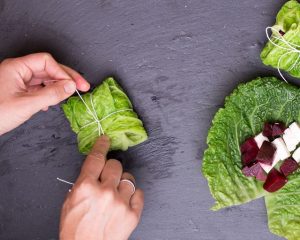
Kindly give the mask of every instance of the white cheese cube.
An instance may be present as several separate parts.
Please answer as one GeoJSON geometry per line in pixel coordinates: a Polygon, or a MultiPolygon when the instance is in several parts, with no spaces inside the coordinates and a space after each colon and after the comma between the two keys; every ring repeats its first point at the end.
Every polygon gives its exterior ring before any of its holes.
{"type": "Polygon", "coordinates": [[[298,162],[299,164],[300,160],[300,147],[298,148],[294,151],[294,152],[292,156],[294,160],[298,162]]]}
{"type": "Polygon", "coordinates": [[[258,146],[259,149],[262,145],[264,141],[269,141],[267,137],[266,137],[261,133],[257,135],[254,139],[256,142],[258,146]]]}
{"type": "Polygon", "coordinates": [[[294,135],[290,128],[288,128],[284,131],[283,138],[285,143],[287,147],[290,152],[294,150],[295,149],[297,144],[298,144],[298,140],[297,139],[294,135]]]}
{"type": "Polygon", "coordinates": [[[259,163],[263,169],[266,173],[269,173],[271,169],[275,167],[275,166],[280,160],[279,159],[275,160],[275,158],[272,164],[273,165],[268,165],[263,163],[259,163]]]}
{"type": "Polygon", "coordinates": [[[266,173],[269,173],[271,169],[272,169],[276,166],[275,165],[281,160],[277,158],[278,159],[274,159],[272,165],[268,165],[263,163],[260,163],[261,166],[266,173]]]}
{"type": "Polygon", "coordinates": [[[273,165],[271,166],[272,165],[268,165],[261,163],[259,163],[263,169],[266,173],[269,173],[270,171],[273,167],[273,165]]]}
{"type": "Polygon", "coordinates": [[[290,157],[291,154],[290,153],[288,150],[286,145],[282,138],[277,138],[272,142],[276,148],[276,150],[273,163],[276,162],[275,165],[281,160],[285,160],[286,158],[290,157]]]}
{"type": "Polygon", "coordinates": [[[298,141],[299,144],[300,140],[300,127],[298,123],[295,122],[293,123],[289,126],[289,128],[295,137],[298,141]]]}

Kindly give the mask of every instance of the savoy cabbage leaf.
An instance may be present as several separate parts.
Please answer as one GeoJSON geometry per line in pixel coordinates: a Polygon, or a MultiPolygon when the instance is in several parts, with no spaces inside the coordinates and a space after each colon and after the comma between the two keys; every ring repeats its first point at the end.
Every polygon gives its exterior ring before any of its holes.
{"type": "Polygon", "coordinates": [[[87,93],[81,96],[89,108],[87,108],[79,96],[70,97],[67,102],[67,103],[62,106],[65,115],[69,121],[72,129],[77,135],[78,145],[79,151],[84,154],[88,154],[99,135],[104,133],[111,138],[111,150],[126,150],[130,147],[139,144],[147,139],[147,134],[141,121],[133,110],[130,100],[113,78],[107,78],[102,84],[97,87],[90,93],[87,93]],[[100,122],[100,126],[96,123],[94,115],[100,122]]]}
{"type": "Polygon", "coordinates": [[[298,172],[289,177],[289,181],[284,188],[279,191],[265,196],[265,200],[268,216],[268,224],[270,229],[273,233],[284,237],[290,240],[298,240],[300,236],[300,173],[298,172]]]}
{"type": "Polygon", "coordinates": [[[272,27],[272,32],[271,41],[268,41],[266,45],[262,51],[260,55],[263,63],[270,66],[284,70],[294,77],[300,77],[300,53],[297,51],[300,50],[300,5],[297,0],[291,0],[284,4],[278,13],[276,19],[276,23],[272,27]]]}
{"type": "Polygon", "coordinates": [[[241,171],[241,161],[240,144],[244,142],[246,138],[253,136],[261,132],[264,123],[270,121],[281,121],[288,124],[294,121],[300,122],[300,90],[296,87],[272,77],[258,78],[248,83],[240,85],[231,95],[226,98],[224,107],[217,112],[212,122],[212,126],[209,131],[207,141],[208,147],[204,154],[202,171],[207,180],[212,195],[215,199],[216,203],[212,209],[217,210],[226,207],[242,204],[261,197],[266,196],[266,204],[268,211],[270,230],[274,233],[285,237],[292,240],[299,236],[300,222],[300,173],[293,174],[290,178],[288,184],[278,192],[272,194],[265,191],[262,186],[262,182],[258,181],[253,178],[245,177],[241,171]]]}

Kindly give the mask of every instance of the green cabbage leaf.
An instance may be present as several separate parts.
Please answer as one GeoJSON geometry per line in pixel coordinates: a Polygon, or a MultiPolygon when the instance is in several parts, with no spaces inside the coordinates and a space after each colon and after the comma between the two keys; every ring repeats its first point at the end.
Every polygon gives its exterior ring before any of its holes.
{"type": "Polygon", "coordinates": [[[110,150],[127,150],[129,147],[134,146],[147,140],[147,135],[142,122],[134,111],[131,102],[125,93],[113,78],[107,78],[102,84],[97,87],[90,93],[83,94],[82,96],[84,103],[79,96],[70,97],[66,103],[62,105],[63,110],[70,123],[72,130],[77,134],[78,146],[80,152],[84,154],[88,154],[100,134],[106,134],[111,139],[111,146],[110,150]],[[99,123],[95,120],[99,120],[99,123]]]}
{"type": "Polygon", "coordinates": [[[265,196],[265,200],[268,216],[268,222],[269,228],[273,233],[286,238],[290,240],[298,240],[300,236],[300,175],[298,171],[297,173],[292,175],[289,179],[289,181],[284,188],[279,191],[265,196]]]}
{"type": "Polygon", "coordinates": [[[287,72],[291,75],[295,77],[300,77],[300,53],[296,51],[300,49],[300,4],[295,0],[291,0],[284,4],[278,13],[276,19],[275,25],[272,26],[272,34],[271,38],[272,42],[268,41],[266,45],[262,51],[260,56],[262,61],[266,65],[271,66],[275,68],[278,68],[287,72]],[[278,32],[281,31],[281,34],[278,32]]]}
{"type": "Polygon", "coordinates": [[[208,133],[207,142],[208,147],[204,153],[202,168],[203,175],[207,179],[210,191],[216,202],[212,209],[215,210],[235,205],[239,205],[261,197],[265,197],[268,214],[270,230],[274,233],[285,237],[292,240],[299,236],[300,226],[300,173],[293,174],[289,179],[290,180],[284,188],[277,192],[272,194],[265,191],[262,186],[262,182],[244,176],[241,171],[241,160],[240,145],[244,142],[246,138],[254,136],[261,132],[264,123],[270,121],[281,121],[289,124],[294,121],[300,122],[300,90],[296,87],[272,77],[258,78],[252,81],[238,86],[231,95],[226,98],[224,107],[217,112],[212,122],[212,125],[208,133]]]}

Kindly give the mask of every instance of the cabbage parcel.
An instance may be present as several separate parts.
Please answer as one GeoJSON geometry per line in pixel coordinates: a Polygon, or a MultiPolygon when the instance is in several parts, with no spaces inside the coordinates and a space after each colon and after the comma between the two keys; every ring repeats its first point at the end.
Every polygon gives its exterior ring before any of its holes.
{"type": "Polygon", "coordinates": [[[266,45],[262,51],[260,56],[263,63],[266,65],[283,70],[295,77],[300,77],[300,35],[300,5],[297,0],[292,0],[285,3],[280,10],[277,15],[275,24],[272,27],[272,34],[271,38],[272,42],[268,41],[266,45]]]}
{"type": "Polygon", "coordinates": [[[70,97],[66,103],[62,105],[63,110],[70,123],[72,129],[77,135],[78,146],[80,153],[87,154],[89,153],[97,138],[104,133],[110,138],[111,142],[110,150],[126,150],[130,147],[143,142],[148,138],[142,122],[134,111],[131,102],[126,94],[113,78],[110,77],[103,81],[103,83],[97,87],[90,93],[83,94],[82,96],[84,103],[79,96],[70,97]]]}
{"type": "Polygon", "coordinates": [[[212,126],[208,133],[207,141],[208,147],[204,154],[202,169],[203,174],[207,180],[211,193],[215,200],[215,206],[211,209],[218,210],[227,207],[246,203],[261,197],[265,197],[269,227],[271,232],[291,240],[299,239],[300,233],[300,196],[299,192],[300,184],[300,174],[299,170],[288,176],[288,181],[283,188],[273,193],[269,193],[263,189],[263,182],[259,181],[254,178],[245,177],[241,170],[242,167],[240,146],[247,138],[258,135],[263,129],[264,123],[280,121],[287,125],[293,122],[300,122],[300,89],[292,85],[288,84],[273,77],[267,77],[263,78],[258,78],[248,83],[242,84],[235,89],[231,95],[226,98],[224,107],[217,112],[212,122],[212,126]]]}

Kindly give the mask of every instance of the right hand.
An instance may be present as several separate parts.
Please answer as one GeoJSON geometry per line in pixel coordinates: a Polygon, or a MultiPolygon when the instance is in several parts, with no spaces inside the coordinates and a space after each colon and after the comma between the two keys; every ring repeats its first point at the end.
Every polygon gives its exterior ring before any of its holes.
{"type": "Polygon", "coordinates": [[[106,161],[106,157],[110,144],[108,137],[102,136],[96,142],[91,152],[86,159],[82,167],[81,172],[71,191],[68,195],[65,201],[62,209],[60,227],[60,239],[63,240],[126,240],[136,227],[140,219],[144,202],[143,192],[139,189],[133,192],[133,187],[130,183],[120,180],[127,179],[134,183],[134,179],[132,175],[128,173],[123,173],[122,165],[119,161],[112,159],[106,161]]]}

